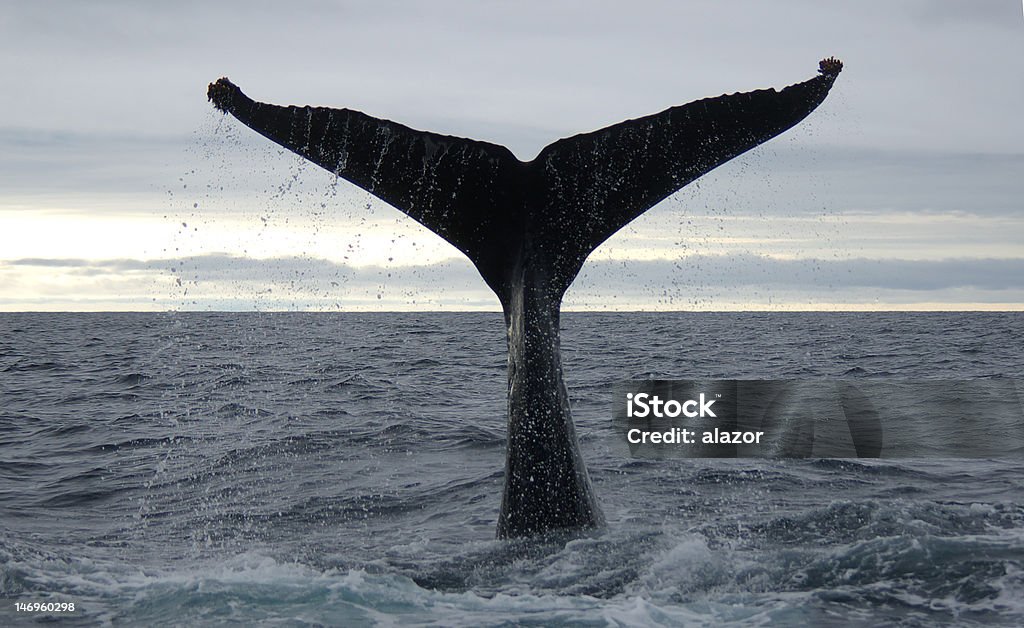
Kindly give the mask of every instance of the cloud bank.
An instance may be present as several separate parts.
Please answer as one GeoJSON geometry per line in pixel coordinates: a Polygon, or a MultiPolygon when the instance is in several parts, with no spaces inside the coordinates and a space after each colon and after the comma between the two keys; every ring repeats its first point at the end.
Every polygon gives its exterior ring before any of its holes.
{"type": "MultiPolygon", "coordinates": [[[[0,281],[31,284],[30,298],[0,300],[0,309],[34,309],[61,294],[71,301],[89,299],[110,303],[143,303],[148,297],[155,306],[177,309],[380,309],[496,310],[500,307],[469,262],[459,259],[418,266],[356,266],[318,258],[302,257],[258,259],[222,254],[151,260],[121,259],[97,260],[54,258],[26,258],[0,262],[0,281]]],[[[1018,310],[1024,302],[1024,258],[917,260],[893,259],[782,259],[750,254],[693,255],[674,260],[619,261],[590,260],[565,299],[567,308],[637,310],[664,309],[713,309],[716,303],[760,309],[803,303],[808,309],[840,303],[879,307],[879,303],[911,304],[965,301],[1018,310]]]]}

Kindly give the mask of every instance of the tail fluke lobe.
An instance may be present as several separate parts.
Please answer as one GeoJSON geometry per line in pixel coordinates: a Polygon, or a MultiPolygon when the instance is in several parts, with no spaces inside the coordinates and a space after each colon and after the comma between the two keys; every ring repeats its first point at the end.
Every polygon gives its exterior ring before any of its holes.
{"type": "Polygon", "coordinates": [[[498,280],[494,267],[501,266],[501,257],[512,253],[498,243],[523,229],[521,172],[524,166],[505,146],[416,130],[391,121],[375,118],[354,110],[319,107],[280,106],[254,101],[224,77],[208,87],[208,97],[219,110],[229,113],[260,134],[380,198],[441,236],[473,260],[489,285],[498,280]]]}
{"type": "Polygon", "coordinates": [[[572,224],[577,250],[563,251],[565,269],[569,282],[592,250],[636,217],[705,173],[796,125],[823,101],[842,66],[838,61],[824,60],[818,76],[778,91],[772,89],[726,95],[700,100],[639,119],[629,120],[600,130],[560,140],[546,147],[531,165],[539,179],[540,215],[556,233],[563,225],[572,224]]]}

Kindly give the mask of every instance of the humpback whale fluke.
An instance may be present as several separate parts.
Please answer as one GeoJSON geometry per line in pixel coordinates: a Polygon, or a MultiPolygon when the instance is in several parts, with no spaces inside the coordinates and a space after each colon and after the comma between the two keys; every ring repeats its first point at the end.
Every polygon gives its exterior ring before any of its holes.
{"type": "Polygon", "coordinates": [[[225,77],[209,85],[208,96],[215,106],[263,135],[389,203],[444,238],[469,257],[502,304],[507,330],[508,352],[508,444],[505,487],[498,524],[498,537],[519,537],[552,530],[598,526],[603,520],[578,449],[559,355],[559,320],[561,299],[591,251],[634,218],[706,172],[796,125],[823,101],[843,66],[837,59],[821,60],[818,76],[779,91],[769,89],[705,99],[552,143],[530,162],[519,161],[507,148],[490,143],[421,131],[351,110],[316,107],[279,106],[253,101],[225,77]]]}

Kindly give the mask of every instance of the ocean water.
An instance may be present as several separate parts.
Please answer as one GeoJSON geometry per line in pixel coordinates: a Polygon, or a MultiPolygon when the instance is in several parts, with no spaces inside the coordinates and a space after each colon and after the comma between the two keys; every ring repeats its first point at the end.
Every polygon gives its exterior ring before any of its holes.
{"type": "Polygon", "coordinates": [[[625,455],[612,421],[611,388],[621,380],[649,378],[1007,378],[1024,373],[1024,315],[1012,313],[568,314],[563,317],[563,357],[582,451],[609,524],[598,532],[510,542],[493,539],[503,480],[505,413],[505,345],[500,314],[200,313],[122,314],[0,314],[0,625],[58,621],[71,625],[306,625],[495,626],[1020,625],[1024,623],[1024,471],[1020,459],[830,460],[634,460],[625,455]],[[75,602],[75,612],[30,613],[14,610],[14,602],[75,602]]]}

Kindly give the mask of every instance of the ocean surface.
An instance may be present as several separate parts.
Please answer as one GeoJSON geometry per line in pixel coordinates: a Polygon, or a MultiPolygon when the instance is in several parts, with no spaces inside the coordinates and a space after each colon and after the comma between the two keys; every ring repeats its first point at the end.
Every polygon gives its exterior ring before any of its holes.
{"type": "Polygon", "coordinates": [[[611,389],[621,380],[651,378],[1009,378],[1024,374],[1024,315],[1017,313],[743,313],[564,314],[563,357],[582,451],[609,525],[593,533],[511,542],[494,539],[503,482],[506,354],[500,314],[200,313],[131,314],[25,313],[0,317],[0,626],[57,620],[66,625],[301,625],[498,626],[1023,625],[1024,621],[1024,471],[1023,459],[805,460],[634,460],[627,455],[612,421],[611,389]],[[74,612],[16,612],[14,602],[74,602],[74,612]]]}

